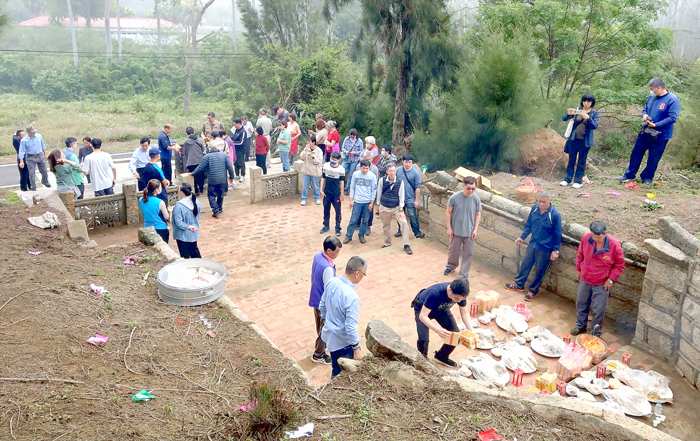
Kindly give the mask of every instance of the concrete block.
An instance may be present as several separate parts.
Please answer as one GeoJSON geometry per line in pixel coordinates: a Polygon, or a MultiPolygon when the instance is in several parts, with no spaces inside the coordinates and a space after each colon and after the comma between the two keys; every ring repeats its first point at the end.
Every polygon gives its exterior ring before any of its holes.
{"type": "Polygon", "coordinates": [[[643,320],[646,323],[671,335],[675,332],[676,319],[667,313],[663,312],[644,302],[640,302],[639,307],[639,318],[643,320]]]}
{"type": "Polygon", "coordinates": [[[689,259],[687,255],[680,249],[661,239],[647,239],[643,242],[649,253],[650,257],[658,260],[664,263],[675,267],[683,271],[687,270],[689,259]]]}
{"type": "Polygon", "coordinates": [[[256,166],[252,166],[248,168],[248,170],[250,177],[250,199],[251,204],[262,202],[265,198],[265,194],[264,185],[262,181],[262,168],[256,166]]]}
{"type": "Polygon", "coordinates": [[[616,297],[610,297],[606,307],[606,317],[617,322],[618,324],[628,328],[633,328],[637,320],[637,304],[631,304],[626,301],[616,297]]]}
{"type": "Polygon", "coordinates": [[[693,323],[691,319],[686,315],[682,315],[681,318],[681,335],[692,341],[693,325],[693,323]]]}
{"type": "Polygon", "coordinates": [[[447,188],[434,182],[427,182],[423,184],[422,183],[422,187],[426,189],[434,196],[442,195],[446,194],[447,190],[447,188]]]}
{"type": "Polygon", "coordinates": [[[697,368],[700,368],[700,348],[694,346],[685,339],[681,337],[679,348],[679,353],[686,358],[689,363],[697,368]]]}
{"type": "Polygon", "coordinates": [[[162,242],[162,238],[159,236],[154,227],[153,226],[145,228],[139,228],[138,234],[138,238],[139,242],[143,243],[146,245],[152,246],[159,242],[162,242]]]}
{"type": "Polygon", "coordinates": [[[644,279],[645,281],[645,271],[640,268],[636,266],[626,265],[625,269],[620,277],[617,282],[619,286],[620,284],[632,287],[639,289],[643,284],[644,279]]]}
{"type": "Polygon", "coordinates": [[[589,228],[579,224],[575,223],[571,223],[566,225],[566,230],[563,229],[563,233],[577,240],[580,240],[582,236],[589,232],[589,228]]]}
{"type": "Polygon", "coordinates": [[[690,319],[700,323],[700,302],[688,297],[686,297],[684,301],[682,309],[684,314],[687,314],[690,319]]]}
{"type": "Polygon", "coordinates": [[[671,291],[660,285],[657,285],[655,288],[652,299],[652,304],[662,309],[674,314],[679,310],[680,306],[680,294],[671,291]]]}
{"type": "Polygon", "coordinates": [[[672,217],[669,216],[663,217],[658,220],[659,229],[662,239],[669,243],[691,257],[700,257],[700,240],[687,231],[674,221],[672,217]]]}
{"type": "Polygon", "coordinates": [[[488,205],[516,216],[520,216],[519,212],[522,205],[519,203],[506,198],[500,196],[494,195],[488,205]]]}
{"type": "Polygon", "coordinates": [[[566,262],[572,265],[575,265],[577,253],[577,247],[570,245],[562,244],[560,251],[560,256],[558,260],[566,262]]]}
{"type": "Polygon", "coordinates": [[[482,215],[481,220],[480,227],[491,229],[495,229],[494,228],[496,221],[499,217],[495,214],[491,212],[483,211],[482,210],[482,215]]]}
{"type": "Polygon", "coordinates": [[[83,239],[86,243],[90,241],[87,229],[85,220],[75,220],[67,222],[68,236],[73,240],[83,239]]]}
{"type": "Polygon", "coordinates": [[[649,278],[658,284],[679,293],[684,291],[687,274],[674,265],[669,265],[659,260],[654,257],[650,257],[647,266],[645,277],[649,278]]]}
{"type": "Polygon", "coordinates": [[[647,330],[647,336],[646,341],[650,348],[657,354],[664,357],[670,357],[673,353],[673,339],[668,335],[659,331],[653,327],[649,327],[647,330]]]}
{"type": "Polygon", "coordinates": [[[123,184],[123,193],[125,197],[126,220],[128,225],[138,225],[140,222],[140,208],[138,203],[137,184],[133,182],[128,182],[123,184]]]}
{"type": "Polygon", "coordinates": [[[652,298],[653,296],[655,283],[652,280],[644,278],[642,289],[641,299],[647,302],[647,303],[651,303],[652,298]]]}
{"type": "Polygon", "coordinates": [[[696,371],[690,363],[681,355],[678,359],[676,366],[676,370],[684,376],[688,381],[693,382],[695,378],[696,371]]]}
{"type": "Polygon", "coordinates": [[[516,239],[522,235],[523,230],[523,226],[515,223],[509,220],[500,217],[495,220],[493,228],[500,233],[504,235],[514,241],[516,239]]]}
{"type": "Polygon", "coordinates": [[[649,255],[647,251],[639,248],[634,244],[630,242],[622,242],[621,245],[625,253],[626,257],[636,262],[646,263],[648,259],[649,255]]]}

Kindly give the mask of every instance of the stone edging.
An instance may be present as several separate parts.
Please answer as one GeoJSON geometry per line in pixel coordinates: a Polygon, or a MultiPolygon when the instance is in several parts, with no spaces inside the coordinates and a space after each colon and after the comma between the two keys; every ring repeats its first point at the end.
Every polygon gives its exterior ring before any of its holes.
{"type": "MultiPolygon", "coordinates": [[[[316,387],[311,379],[308,375],[299,365],[296,361],[285,356],[278,346],[241,310],[237,306],[226,294],[215,301],[219,306],[228,310],[237,320],[246,325],[254,332],[264,340],[274,349],[278,351],[282,357],[286,358],[293,368],[297,370],[300,377],[311,391],[315,391],[316,387]]],[[[169,263],[182,258],[159,237],[152,226],[147,229],[143,228],[139,229],[139,240],[154,247],[165,259],[169,263]],[[148,243],[143,240],[143,231],[150,229],[154,230],[149,237],[153,243],[148,243]]]]}
{"type": "Polygon", "coordinates": [[[560,417],[571,417],[579,424],[603,433],[611,433],[634,440],[647,441],[681,441],[676,438],[632,418],[594,406],[582,401],[551,395],[541,395],[514,388],[503,388],[481,381],[445,376],[443,381],[456,383],[463,390],[468,393],[468,398],[480,401],[493,401],[497,399],[499,403],[504,404],[519,413],[524,413],[529,410],[554,423],[560,417]]]}

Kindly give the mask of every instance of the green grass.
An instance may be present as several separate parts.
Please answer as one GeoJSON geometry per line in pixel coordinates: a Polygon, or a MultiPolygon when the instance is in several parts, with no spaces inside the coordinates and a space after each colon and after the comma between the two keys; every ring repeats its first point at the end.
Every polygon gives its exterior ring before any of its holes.
{"type": "MultiPolygon", "coordinates": [[[[168,99],[142,95],[120,100],[104,100],[90,97],[82,101],[62,102],[45,102],[30,95],[12,94],[1,94],[0,100],[3,104],[0,108],[0,131],[6,139],[30,123],[35,125],[44,138],[49,149],[64,148],[64,139],[71,136],[81,140],[83,136],[100,138],[104,143],[104,150],[111,153],[133,151],[138,145],[138,140],[145,136],[155,139],[165,123],[173,123],[175,127],[172,137],[184,143],[186,126],[191,125],[198,131],[205,120],[205,114],[209,111],[214,111],[227,127],[230,127],[230,108],[223,99],[219,101],[194,97],[191,104],[191,110],[188,116],[183,115],[181,99],[168,99]]],[[[13,160],[14,150],[9,142],[0,143],[0,158],[6,162],[13,160]]]]}

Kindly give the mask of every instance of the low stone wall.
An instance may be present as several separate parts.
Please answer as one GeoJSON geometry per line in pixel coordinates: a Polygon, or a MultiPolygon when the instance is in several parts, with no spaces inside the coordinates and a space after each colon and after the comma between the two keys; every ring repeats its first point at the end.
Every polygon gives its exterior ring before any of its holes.
{"type": "Polygon", "coordinates": [[[659,219],[660,239],[647,239],[645,243],[650,255],[640,303],[634,344],[652,351],[664,357],[682,373],[695,387],[700,387],[700,240],[686,231],[669,217],[659,219]]]}
{"type": "MultiPolygon", "coordinates": [[[[517,247],[514,242],[522,233],[531,205],[524,206],[517,202],[477,189],[483,207],[481,225],[477,239],[476,258],[497,267],[502,268],[515,276],[525,255],[527,245],[517,247]]],[[[627,259],[627,266],[623,274],[615,285],[607,307],[606,316],[624,327],[632,328],[636,325],[638,305],[641,297],[646,263],[648,258],[646,253],[630,243],[622,243],[627,259]]],[[[563,240],[559,259],[552,264],[542,286],[544,290],[574,302],[577,296],[578,276],[575,266],[577,250],[582,235],[588,232],[588,228],[578,224],[566,222],[562,220],[563,240]]],[[[424,185],[430,191],[424,191],[421,218],[421,224],[429,223],[427,231],[433,236],[448,246],[449,240],[446,233],[445,213],[449,197],[453,194],[455,189],[461,190],[461,185],[454,180],[452,190],[433,182],[424,185]]],[[[449,179],[446,184],[451,185],[449,179]]]]}
{"type": "Polygon", "coordinates": [[[262,175],[262,168],[255,166],[251,166],[249,170],[251,190],[250,192],[251,204],[258,203],[268,199],[289,195],[300,193],[300,173],[296,170],[274,174],[262,175]]]}

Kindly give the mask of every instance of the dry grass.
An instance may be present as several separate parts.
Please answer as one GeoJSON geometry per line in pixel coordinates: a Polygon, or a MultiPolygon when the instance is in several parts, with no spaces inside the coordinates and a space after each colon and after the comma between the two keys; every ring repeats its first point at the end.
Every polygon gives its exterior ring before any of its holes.
{"type": "Polygon", "coordinates": [[[202,126],[207,111],[213,111],[225,121],[231,120],[231,108],[224,102],[197,100],[192,103],[190,115],[186,116],[182,115],[182,104],[180,100],[169,100],[146,96],[135,96],[128,99],[116,100],[99,100],[91,98],[82,101],[66,102],[45,102],[28,95],[2,94],[0,110],[0,136],[7,142],[0,143],[0,159],[11,160],[14,152],[9,140],[14,133],[28,124],[34,124],[42,135],[50,148],[62,148],[64,139],[71,136],[81,139],[85,135],[102,139],[110,152],[132,151],[137,145],[139,139],[145,136],[155,138],[165,123],[175,124],[174,137],[184,141],[186,125],[193,125],[196,129],[202,126]],[[110,148],[110,143],[117,144],[110,148]]]}

